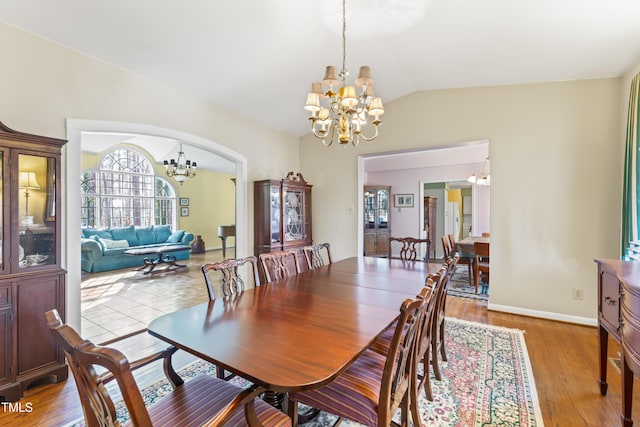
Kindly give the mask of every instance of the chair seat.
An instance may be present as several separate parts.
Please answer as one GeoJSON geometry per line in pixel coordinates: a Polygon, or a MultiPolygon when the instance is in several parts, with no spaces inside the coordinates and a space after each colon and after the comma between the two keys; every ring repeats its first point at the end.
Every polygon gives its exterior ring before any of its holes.
{"type": "MultiPolygon", "coordinates": [[[[237,396],[241,388],[230,383],[207,375],[200,375],[178,387],[171,393],[152,405],[148,409],[153,426],[198,426],[205,425],[207,421],[219,412],[237,396]]],[[[272,427],[291,426],[290,417],[259,399],[255,399],[255,406],[256,412],[263,425],[272,427]]],[[[247,422],[244,415],[243,407],[239,407],[226,425],[231,426],[246,426],[247,422]]],[[[125,424],[131,426],[131,422],[125,424]]]]}
{"type": "Polygon", "coordinates": [[[377,425],[377,414],[380,390],[386,357],[371,350],[366,350],[344,373],[337,377],[334,381],[323,387],[303,392],[291,393],[291,399],[306,404],[314,408],[332,413],[336,413],[346,418],[366,425],[373,426],[377,425]]]}

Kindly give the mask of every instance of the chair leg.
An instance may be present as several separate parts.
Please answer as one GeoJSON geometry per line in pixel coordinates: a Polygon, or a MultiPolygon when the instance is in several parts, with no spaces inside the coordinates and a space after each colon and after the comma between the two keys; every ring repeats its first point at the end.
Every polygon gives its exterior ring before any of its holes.
{"type": "Polygon", "coordinates": [[[429,401],[433,401],[433,395],[431,387],[430,378],[430,368],[429,351],[427,351],[424,356],[425,356],[422,360],[423,370],[423,374],[422,378],[417,378],[421,380],[416,383],[415,391],[416,399],[420,391],[418,391],[421,386],[424,388],[426,397],[429,401]]]}
{"type": "Polygon", "coordinates": [[[298,425],[298,403],[289,399],[288,394],[286,398],[287,400],[286,406],[288,415],[291,419],[292,423],[292,427],[297,427],[298,425]]]}
{"type": "Polygon", "coordinates": [[[447,358],[445,346],[445,330],[444,317],[443,320],[440,325],[439,339],[440,353],[443,361],[447,362],[447,358]]]}
{"type": "Polygon", "coordinates": [[[432,335],[431,356],[431,362],[436,380],[441,380],[442,378],[440,373],[438,357],[438,327],[436,327],[432,335]]]}
{"type": "Polygon", "coordinates": [[[474,273],[474,277],[475,289],[476,294],[478,293],[479,275],[479,268],[476,266],[474,273]]]}

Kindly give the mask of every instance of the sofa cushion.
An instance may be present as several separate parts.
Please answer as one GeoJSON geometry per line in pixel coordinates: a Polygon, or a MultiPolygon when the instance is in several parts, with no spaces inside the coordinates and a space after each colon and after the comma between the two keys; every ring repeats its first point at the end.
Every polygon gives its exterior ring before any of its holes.
{"type": "Polygon", "coordinates": [[[136,234],[138,241],[138,245],[142,245],[155,244],[156,242],[156,236],[154,233],[154,227],[155,226],[151,225],[146,227],[140,227],[136,228],[136,234]]]}
{"type": "Polygon", "coordinates": [[[184,234],[184,230],[177,230],[168,237],[166,241],[168,243],[177,243],[181,241],[184,234]]]}
{"type": "Polygon", "coordinates": [[[98,237],[97,239],[103,248],[103,250],[106,249],[110,249],[129,248],[129,244],[127,240],[115,240],[105,239],[98,237]]]}
{"type": "Polygon", "coordinates": [[[154,228],[154,232],[156,240],[154,241],[157,243],[161,243],[166,242],[166,241],[172,233],[170,226],[171,225],[155,225],[154,228]]]}
{"type": "Polygon", "coordinates": [[[128,227],[119,228],[115,228],[111,229],[112,239],[115,240],[127,240],[130,246],[137,246],[139,245],[137,236],[136,235],[135,227],[132,225],[128,227]]]}
{"type": "Polygon", "coordinates": [[[83,237],[88,238],[92,238],[93,236],[97,236],[103,238],[112,239],[112,235],[110,230],[98,229],[82,229],[83,237]]]}

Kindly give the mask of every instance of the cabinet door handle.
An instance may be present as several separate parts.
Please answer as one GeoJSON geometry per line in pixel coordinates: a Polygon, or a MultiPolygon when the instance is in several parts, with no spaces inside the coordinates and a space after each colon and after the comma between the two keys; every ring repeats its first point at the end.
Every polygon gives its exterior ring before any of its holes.
{"type": "Polygon", "coordinates": [[[608,296],[605,297],[605,302],[609,305],[614,305],[616,304],[616,300],[608,296]]]}

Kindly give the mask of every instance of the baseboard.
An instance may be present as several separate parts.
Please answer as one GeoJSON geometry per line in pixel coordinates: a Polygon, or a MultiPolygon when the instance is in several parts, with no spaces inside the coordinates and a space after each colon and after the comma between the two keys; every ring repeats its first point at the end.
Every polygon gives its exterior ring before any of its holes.
{"type": "Polygon", "coordinates": [[[543,311],[527,309],[519,307],[501,305],[489,303],[487,307],[489,310],[526,316],[546,319],[588,326],[598,326],[597,318],[590,318],[543,311]]]}

